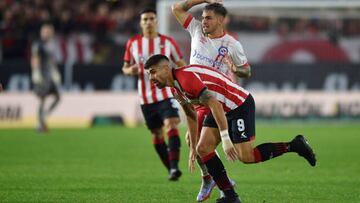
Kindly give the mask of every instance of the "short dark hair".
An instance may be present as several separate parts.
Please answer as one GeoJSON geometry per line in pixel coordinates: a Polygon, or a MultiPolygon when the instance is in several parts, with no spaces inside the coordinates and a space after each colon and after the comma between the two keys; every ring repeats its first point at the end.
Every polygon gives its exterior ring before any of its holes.
{"type": "Polygon", "coordinates": [[[216,14],[220,15],[224,17],[226,17],[227,13],[228,13],[226,8],[223,5],[219,3],[210,3],[212,4],[207,4],[204,8],[203,10],[209,11],[213,11],[216,14]]]}
{"type": "Polygon", "coordinates": [[[141,15],[145,13],[154,13],[156,16],[157,13],[155,9],[151,8],[146,8],[140,12],[140,16],[141,15]]]}
{"type": "Polygon", "coordinates": [[[144,66],[145,71],[146,70],[150,68],[150,67],[159,63],[163,60],[169,61],[168,57],[164,55],[160,54],[156,54],[158,55],[154,55],[149,58],[146,62],[144,66]]]}

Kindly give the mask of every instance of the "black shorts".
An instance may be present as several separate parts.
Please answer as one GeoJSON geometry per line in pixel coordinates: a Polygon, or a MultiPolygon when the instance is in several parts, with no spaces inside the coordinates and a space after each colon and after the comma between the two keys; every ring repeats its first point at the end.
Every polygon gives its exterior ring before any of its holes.
{"type": "Polygon", "coordinates": [[[45,82],[41,84],[35,84],[34,86],[34,90],[35,94],[39,97],[44,97],[50,95],[59,95],[59,89],[58,85],[57,85],[53,82],[45,82]]]}
{"type": "Polygon", "coordinates": [[[163,121],[168,118],[175,117],[179,117],[178,109],[175,102],[175,99],[167,99],[162,101],[150,104],[141,105],[141,109],[147,126],[150,129],[154,129],[159,128],[163,126],[163,121]]]}
{"type": "MultiPolygon", "coordinates": [[[[226,114],[228,124],[229,134],[233,143],[240,143],[249,141],[255,139],[255,103],[253,98],[250,93],[247,98],[242,105],[231,111],[226,114]]],[[[211,112],[205,119],[203,125],[205,127],[209,127],[218,128],[217,124],[211,112]]]]}

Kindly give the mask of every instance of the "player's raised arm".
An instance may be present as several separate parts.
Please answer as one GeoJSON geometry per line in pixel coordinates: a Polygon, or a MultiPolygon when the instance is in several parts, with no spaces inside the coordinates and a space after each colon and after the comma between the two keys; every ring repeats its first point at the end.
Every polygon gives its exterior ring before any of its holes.
{"type": "Polygon", "coordinates": [[[220,0],[187,0],[179,2],[178,2],[173,5],[172,7],[172,11],[178,22],[182,25],[183,25],[190,14],[188,11],[191,8],[196,5],[203,3],[221,3],[224,1],[220,0]]]}
{"type": "Polygon", "coordinates": [[[200,103],[210,108],[212,114],[218,126],[220,133],[222,144],[222,146],[228,160],[230,160],[234,161],[238,159],[237,153],[231,140],[228,132],[228,128],[227,119],[226,119],[224,110],[221,103],[212,95],[210,91],[206,90],[204,90],[199,97],[199,99],[200,103]]]}

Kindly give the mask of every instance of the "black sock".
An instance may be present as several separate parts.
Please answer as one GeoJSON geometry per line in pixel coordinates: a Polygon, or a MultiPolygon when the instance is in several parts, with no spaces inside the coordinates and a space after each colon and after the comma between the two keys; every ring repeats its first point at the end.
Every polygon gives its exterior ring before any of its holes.
{"type": "Polygon", "coordinates": [[[159,138],[154,137],[153,142],[155,149],[161,160],[164,165],[167,169],[168,170],[170,170],[170,166],[168,153],[167,146],[165,142],[163,137],[159,139],[159,138]]]}
{"type": "Polygon", "coordinates": [[[213,178],[220,190],[224,191],[225,195],[228,196],[233,196],[236,194],[230,181],[228,177],[225,169],[223,164],[215,152],[213,152],[203,157],[202,158],[203,163],[205,164],[208,170],[208,171],[213,178]]]}
{"type": "Polygon", "coordinates": [[[180,143],[179,132],[177,128],[175,128],[168,131],[169,143],[169,154],[170,168],[173,169],[178,169],[178,164],[180,156],[180,143]]]}
{"type": "Polygon", "coordinates": [[[258,162],[263,162],[268,160],[279,156],[287,152],[289,152],[289,143],[266,143],[259,145],[254,149],[255,160],[256,164],[258,162]]]}

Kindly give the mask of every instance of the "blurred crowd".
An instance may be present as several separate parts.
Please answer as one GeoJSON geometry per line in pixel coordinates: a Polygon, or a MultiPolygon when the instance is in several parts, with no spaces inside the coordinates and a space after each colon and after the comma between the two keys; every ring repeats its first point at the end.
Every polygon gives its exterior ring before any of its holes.
{"type": "Polygon", "coordinates": [[[93,45],[96,48],[112,40],[112,35],[119,32],[123,35],[130,35],[138,31],[138,14],[142,8],[149,7],[155,7],[156,0],[134,0],[130,1],[112,0],[58,0],[54,1],[42,0],[0,0],[0,37],[3,53],[3,58],[11,58],[22,57],[27,54],[24,48],[29,46],[29,42],[37,38],[40,26],[44,22],[52,22],[58,35],[64,37],[69,37],[75,33],[88,34],[92,39],[93,45]]]}

